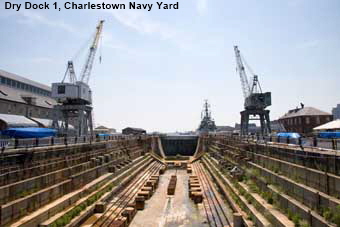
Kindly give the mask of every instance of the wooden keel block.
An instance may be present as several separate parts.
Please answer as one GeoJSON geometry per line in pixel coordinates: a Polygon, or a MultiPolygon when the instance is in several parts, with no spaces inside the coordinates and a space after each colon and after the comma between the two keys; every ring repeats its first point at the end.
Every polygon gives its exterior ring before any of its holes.
{"type": "Polygon", "coordinates": [[[145,204],[145,200],[144,196],[138,196],[135,198],[136,210],[144,210],[145,204]]]}
{"type": "Polygon", "coordinates": [[[145,186],[141,188],[141,191],[146,191],[150,193],[150,197],[153,193],[152,187],[145,187],[145,186]]]}
{"type": "Polygon", "coordinates": [[[154,191],[156,188],[156,186],[154,181],[148,180],[145,185],[147,187],[152,187],[154,191]]]}
{"type": "Polygon", "coordinates": [[[126,218],[127,219],[127,223],[131,223],[131,222],[133,218],[135,213],[135,209],[130,207],[127,208],[126,207],[122,213],[122,216],[126,218]]]}
{"type": "Polygon", "coordinates": [[[148,191],[139,191],[137,195],[138,196],[143,196],[145,199],[146,200],[150,198],[150,192],[148,191]]]}
{"type": "Polygon", "coordinates": [[[98,202],[95,206],[94,212],[97,213],[104,213],[104,212],[106,209],[106,204],[101,202],[99,204],[98,202]]]}
{"type": "Polygon", "coordinates": [[[192,195],[193,199],[195,203],[196,204],[204,202],[203,201],[203,196],[201,192],[193,192],[192,195]]]}
{"type": "Polygon", "coordinates": [[[117,220],[113,221],[110,225],[110,227],[126,227],[126,225],[124,221],[122,220],[117,220]]]}

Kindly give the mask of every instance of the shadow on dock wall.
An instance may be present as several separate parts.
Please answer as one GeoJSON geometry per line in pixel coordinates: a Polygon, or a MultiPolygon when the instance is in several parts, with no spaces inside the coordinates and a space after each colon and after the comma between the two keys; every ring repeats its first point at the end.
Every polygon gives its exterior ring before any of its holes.
{"type": "Polygon", "coordinates": [[[179,155],[186,156],[193,156],[196,150],[197,145],[198,141],[198,137],[196,136],[164,136],[159,139],[161,139],[161,143],[165,156],[175,156],[179,154],[179,155]]]}

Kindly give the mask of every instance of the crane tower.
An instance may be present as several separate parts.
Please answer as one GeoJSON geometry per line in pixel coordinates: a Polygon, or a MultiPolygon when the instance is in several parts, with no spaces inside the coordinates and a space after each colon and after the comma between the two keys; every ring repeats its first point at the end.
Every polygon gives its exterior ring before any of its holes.
{"type": "Polygon", "coordinates": [[[58,129],[59,134],[66,135],[70,135],[69,129],[70,121],[74,123],[74,127],[76,131],[76,135],[80,136],[92,134],[93,130],[92,113],[92,95],[91,90],[88,84],[90,77],[102,30],[104,21],[102,19],[96,28],[96,32],[91,46],[80,76],[80,80],[77,79],[72,61],[68,61],[67,68],[63,80],[58,83],[52,83],[52,97],[56,99],[58,104],[54,108],[54,115],[53,124],[56,129],[58,129]],[[68,77],[69,81],[65,82],[68,77]]]}
{"type": "Polygon", "coordinates": [[[241,135],[247,135],[249,127],[249,120],[260,120],[261,130],[261,134],[264,135],[271,133],[270,119],[269,114],[270,111],[265,108],[271,105],[271,92],[267,92],[263,93],[258,79],[258,76],[252,73],[250,68],[246,65],[251,73],[253,74],[252,82],[249,84],[245,69],[240,52],[237,46],[234,46],[235,56],[236,56],[237,70],[239,74],[241,82],[243,94],[245,99],[244,104],[244,110],[240,112],[241,116],[241,135]],[[259,118],[249,118],[252,116],[259,116],[259,118]]]}

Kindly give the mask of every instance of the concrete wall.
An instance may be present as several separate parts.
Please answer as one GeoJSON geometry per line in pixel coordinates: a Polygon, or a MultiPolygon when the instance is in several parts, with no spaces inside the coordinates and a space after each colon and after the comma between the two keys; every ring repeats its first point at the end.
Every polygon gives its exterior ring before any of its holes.
{"type": "Polygon", "coordinates": [[[198,137],[196,136],[163,136],[165,137],[161,137],[161,141],[164,152],[166,156],[175,156],[178,154],[184,156],[193,156],[196,150],[197,145],[198,141],[198,137]]]}
{"type": "MultiPolygon", "coordinates": [[[[105,182],[109,172],[114,174],[128,163],[146,153],[148,148],[148,140],[131,140],[127,141],[119,141],[101,142],[83,145],[59,146],[51,147],[26,149],[11,151],[7,151],[4,155],[6,161],[3,162],[4,166],[0,175],[0,203],[1,207],[0,214],[0,226],[5,226],[14,221],[65,195],[93,182],[94,181],[103,178],[102,182],[105,182]],[[19,156],[20,161],[12,161],[18,159],[19,156]]],[[[68,202],[73,202],[80,198],[79,195],[68,202]]]]}

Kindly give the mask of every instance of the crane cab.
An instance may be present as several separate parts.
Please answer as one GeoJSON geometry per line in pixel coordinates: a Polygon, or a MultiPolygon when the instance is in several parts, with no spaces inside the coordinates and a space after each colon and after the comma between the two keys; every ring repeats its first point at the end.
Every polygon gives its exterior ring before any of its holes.
{"type": "Polygon", "coordinates": [[[266,92],[264,93],[254,93],[249,95],[245,100],[245,109],[264,109],[269,106],[271,105],[271,92],[266,92]]]}
{"type": "Polygon", "coordinates": [[[92,96],[90,88],[87,84],[80,81],[75,82],[77,83],[52,83],[52,98],[56,99],[58,103],[69,104],[85,104],[87,105],[92,103],[92,96]]]}

